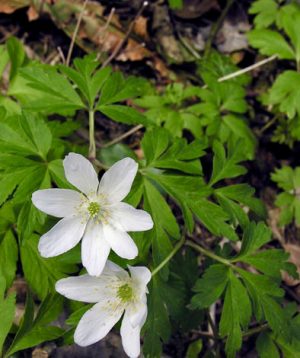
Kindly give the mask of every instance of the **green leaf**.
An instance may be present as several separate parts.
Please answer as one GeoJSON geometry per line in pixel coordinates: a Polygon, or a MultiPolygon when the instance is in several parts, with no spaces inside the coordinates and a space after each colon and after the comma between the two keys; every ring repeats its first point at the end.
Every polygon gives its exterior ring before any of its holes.
{"type": "Polygon", "coordinates": [[[142,140],[141,144],[146,160],[146,162],[147,166],[151,165],[154,160],[158,158],[165,152],[169,145],[170,140],[169,139],[169,134],[166,130],[159,128],[152,130],[148,130],[145,134],[142,140]]]}
{"type": "Polygon", "coordinates": [[[230,269],[228,272],[228,279],[229,279],[226,290],[225,299],[220,322],[220,335],[223,337],[227,336],[225,349],[228,358],[234,358],[235,354],[242,344],[242,332],[241,328],[246,328],[250,322],[251,314],[251,304],[246,290],[240,280],[235,276],[230,269]]]}
{"type": "Polygon", "coordinates": [[[34,327],[16,343],[10,351],[10,355],[22,350],[24,350],[31,347],[34,347],[44,342],[48,342],[56,339],[60,337],[64,334],[64,330],[62,328],[54,326],[50,326],[44,327],[36,326],[38,327],[34,327]]]}
{"type": "Polygon", "coordinates": [[[238,237],[234,230],[226,221],[230,220],[229,219],[229,215],[219,206],[211,202],[206,199],[201,199],[189,204],[193,212],[204,226],[212,233],[217,236],[224,236],[229,239],[233,241],[237,241],[238,237]]]}
{"type": "Polygon", "coordinates": [[[23,321],[7,353],[10,356],[17,352],[40,344],[46,341],[50,341],[60,337],[64,332],[64,330],[55,326],[48,326],[47,324],[57,318],[57,317],[61,311],[63,299],[55,293],[54,295],[48,296],[41,304],[35,318],[34,317],[34,303],[31,296],[28,296],[23,321]]]}
{"type": "Polygon", "coordinates": [[[21,246],[21,260],[25,278],[35,293],[43,300],[49,293],[54,291],[55,282],[64,277],[68,274],[77,271],[75,266],[63,262],[62,258],[58,257],[57,258],[45,259],[41,257],[37,249],[39,238],[37,235],[33,235],[26,239],[21,246]]]}
{"type": "Polygon", "coordinates": [[[8,230],[5,235],[1,242],[0,247],[0,263],[1,261],[0,270],[0,276],[5,278],[6,284],[6,288],[10,288],[14,280],[17,267],[18,253],[18,247],[16,239],[11,230],[8,230]]]}
{"type": "Polygon", "coordinates": [[[139,112],[135,109],[134,108],[122,105],[110,105],[106,104],[108,105],[102,105],[97,108],[100,112],[104,114],[108,117],[112,119],[117,122],[129,124],[140,124],[147,125],[147,119],[143,114],[139,112]]]}
{"type": "Polygon", "coordinates": [[[239,254],[236,259],[238,260],[244,257],[254,253],[260,248],[271,240],[271,231],[262,221],[257,224],[255,222],[251,222],[247,227],[244,232],[242,241],[242,245],[239,254]]]}
{"type": "Polygon", "coordinates": [[[278,186],[285,191],[281,193],[276,197],[275,205],[281,208],[280,219],[279,221],[280,225],[286,225],[290,223],[295,219],[297,225],[300,224],[300,200],[298,196],[298,191],[300,187],[300,168],[298,167],[293,170],[291,167],[284,167],[276,170],[271,176],[272,180],[276,182],[278,186]]]}
{"type": "Polygon", "coordinates": [[[249,149],[250,153],[253,153],[255,149],[257,141],[252,131],[247,124],[243,119],[244,118],[240,118],[235,115],[225,115],[223,118],[223,122],[227,125],[237,138],[243,139],[245,144],[249,149]]]}
{"type": "Polygon", "coordinates": [[[287,338],[291,333],[291,327],[289,327],[289,323],[286,319],[285,313],[278,302],[278,299],[284,295],[284,291],[278,287],[278,283],[266,276],[251,273],[241,269],[236,268],[243,280],[249,292],[253,306],[253,310],[255,315],[258,320],[265,318],[271,328],[276,334],[281,335],[287,338]]]}
{"type": "Polygon", "coordinates": [[[88,103],[89,108],[91,109],[94,107],[94,103],[99,93],[105,82],[109,77],[111,73],[111,68],[109,67],[97,70],[97,68],[100,64],[95,55],[91,54],[92,55],[87,55],[83,58],[75,58],[74,63],[75,69],[64,65],[59,66],[60,71],[67,75],[70,80],[76,85],[86,99],[88,103]]]}
{"type": "Polygon", "coordinates": [[[258,29],[266,28],[275,22],[278,14],[278,6],[275,0],[258,0],[253,2],[252,3],[248,13],[252,14],[256,14],[254,21],[255,27],[258,29]]]}
{"type": "Polygon", "coordinates": [[[10,74],[10,81],[13,80],[17,73],[19,68],[23,65],[26,56],[24,48],[22,44],[17,38],[12,36],[7,40],[6,45],[7,49],[10,59],[11,63],[10,74]]]}
{"type": "Polygon", "coordinates": [[[280,358],[280,355],[275,343],[273,341],[269,332],[264,332],[260,333],[256,341],[256,348],[260,358],[280,358]]]}
{"type": "Polygon", "coordinates": [[[220,188],[214,190],[214,195],[219,203],[228,214],[231,213],[232,222],[235,224],[239,223],[245,228],[249,222],[248,216],[241,205],[242,204],[248,207],[262,219],[266,217],[266,210],[262,202],[258,199],[253,197],[254,191],[255,190],[246,184],[234,184],[236,185],[231,185],[220,188]]]}
{"type": "Polygon", "coordinates": [[[227,156],[224,148],[220,142],[215,141],[213,145],[214,156],[213,163],[213,169],[209,184],[211,186],[223,179],[228,178],[233,178],[241,175],[245,173],[246,169],[238,164],[243,158],[242,142],[239,142],[238,146],[233,150],[228,150],[227,156]]]}
{"type": "Polygon", "coordinates": [[[183,6],[183,0],[168,0],[169,6],[173,9],[181,9],[183,6]]]}
{"type": "Polygon", "coordinates": [[[146,323],[143,329],[145,333],[144,340],[143,351],[146,358],[159,357],[161,356],[162,348],[162,343],[167,341],[171,333],[171,329],[167,310],[163,300],[161,296],[161,287],[160,289],[161,282],[159,276],[155,276],[151,281],[149,289],[148,305],[149,311],[146,323]]]}
{"type": "Polygon", "coordinates": [[[287,262],[290,255],[282,250],[276,249],[269,249],[264,251],[263,251],[250,255],[248,255],[242,258],[241,261],[253,266],[261,272],[269,276],[279,279],[281,278],[281,271],[286,271],[295,278],[299,278],[298,277],[297,271],[295,266],[287,262]]]}
{"type": "Polygon", "coordinates": [[[266,29],[254,29],[247,34],[248,39],[251,46],[258,49],[262,54],[270,56],[273,55],[277,55],[281,59],[295,59],[295,55],[294,51],[290,45],[286,41],[282,35],[275,31],[266,29]]]}
{"type": "Polygon", "coordinates": [[[193,308],[197,308],[201,309],[203,308],[207,308],[213,304],[221,296],[224,291],[228,281],[228,267],[221,264],[215,264],[210,266],[205,272],[201,279],[198,279],[193,290],[198,293],[194,295],[191,302],[193,308]]]}
{"type": "Polygon", "coordinates": [[[16,300],[15,293],[11,293],[6,299],[1,299],[0,302],[0,315],[1,319],[0,332],[0,355],[2,352],[2,350],[4,342],[8,334],[13,323],[14,318],[15,314],[15,306],[16,300]]]}
{"type": "MultiPolygon", "coordinates": [[[[179,239],[180,234],[179,227],[173,214],[169,206],[156,188],[148,180],[144,180],[144,207],[151,215],[154,222],[154,228],[145,234],[145,239],[147,238],[152,244],[154,266],[158,266],[166,257],[170,253],[172,249],[170,238],[174,238],[179,239]]],[[[166,277],[168,273],[166,265],[163,270],[160,271],[160,274],[166,277]]]]}
{"type": "Polygon", "coordinates": [[[300,24],[299,26],[300,18],[300,8],[298,4],[290,4],[290,6],[285,6],[281,8],[280,15],[281,25],[286,33],[290,39],[294,49],[296,62],[299,64],[300,58],[300,24]]]}
{"type": "Polygon", "coordinates": [[[286,113],[289,118],[293,118],[296,114],[300,115],[300,94],[298,90],[300,83],[300,73],[295,71],[287,70],[278,76],[276,80],[270,90],[268,100],[268,104],[278,105],[281,112],[286,113]]]}
{"type": "Polygon", "coordinates": [[[64,76],[60,74],[52,67],[48,65],[31,65],[24,68],[19,72],[26,82],[21,86],[21,82],[18,89],[15,82],[15,88],[10,89],[10,93],[17,97],[23,105],[23,107],[31,110],[50,113],[62,113],[62,111],[71,110],[76,110],[84,108],[86,107],[71,84],[64,76]]]}
{"type": "Polygon", "coordinates": [[[203,347],[203,343],[201,339],[199,339],[195,341],[191,343],[190,342],[188,349],[187,348],[186,358],[197,358],[201,352],[203,347]]]}
{"type": "Polygon", "coordinates": [[[7,49],[5,45],[1,45],[0,48],[0,75],[1,77],[9,61],[9,57],[7,49]]]}

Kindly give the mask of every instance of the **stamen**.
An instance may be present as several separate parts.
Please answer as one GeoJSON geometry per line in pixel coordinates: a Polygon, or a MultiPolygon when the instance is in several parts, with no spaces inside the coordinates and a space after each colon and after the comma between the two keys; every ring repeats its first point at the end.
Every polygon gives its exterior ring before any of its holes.
{"type": "Polygon", "coordinates": [[[89,207],[88,205],[88,210],[91,216],[93,217],[97,216],[100,210],[100,206],[99,203],[95,202],[90,202],[89,207]]]}
{"type": "Polygon", "coordinates": [[[123,302],[127,302],[131,300],[132,300],[133,295],[133,291],[131,286],[130,285],[126,283],[119,287],[117,294],[117,295],[123,302]]]}

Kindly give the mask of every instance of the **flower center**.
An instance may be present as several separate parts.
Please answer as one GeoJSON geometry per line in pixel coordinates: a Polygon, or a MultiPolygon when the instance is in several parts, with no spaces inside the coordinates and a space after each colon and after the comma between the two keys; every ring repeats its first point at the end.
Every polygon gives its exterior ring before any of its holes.
{"type": "Polygon", "coordinates": [[[121,286],[120,286],[118,290],[117,295],[123,302],[127,302],[131,300],[133,296],[133,292],[132,288],[129,284],[125,284],[121,286]]]}
{"type": "Polygon", "coordinates": [[[97,216],[100,210],[100,206],[99,203],[95,202],[90,202],[89,207],[88,205],[88,210],[91,216],[93,217],[97,216]]]}

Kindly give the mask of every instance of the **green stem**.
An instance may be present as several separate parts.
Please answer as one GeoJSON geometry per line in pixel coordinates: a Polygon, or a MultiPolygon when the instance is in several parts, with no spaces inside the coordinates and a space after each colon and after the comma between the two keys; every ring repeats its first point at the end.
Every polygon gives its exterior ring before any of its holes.
{"type": "Polygon", "coordinates": [[[254,328],[250,329],[247,331],[243,333],[243,338],[248,337],[261,332],[267,330],[269,327],[267,323],[266,323],[259,326],[258,326],[254,328]]]}
{"type": "Polygon", "coordinates": [[[271,120],[266,123],[259,131],[260,136],[261,135],[270,127],[277,121],[278,117],[279,116],[274,116],[271,120]]]}
{"type": "Polygon", "coordinates": [[[183,235],[179,242],[175,245],[173,249],[167,257],[152,271],[152,277],[158,273],[173,257],[177,252],[183,245],[185,240],[185,236],[183,235]]]}
{"type": "Polygon", "coordinates": [[[235,269],[234,265],[228,260],[219,256],[197,244],[189,240],[187,240],[186,243],[186,245],[191,247],[195,249],[197,251],[203,254],[208,257],[212,258],[212,259],[221,263],[234,269],[235,269]]]}
{"type": "Polygon", "coordinates": [[[96,157],[96,153],[95,134],[95,127],[94,112],[95,111],[91,110],[89,112],[89,158],[91,159],[95,159],[96,157]]]}

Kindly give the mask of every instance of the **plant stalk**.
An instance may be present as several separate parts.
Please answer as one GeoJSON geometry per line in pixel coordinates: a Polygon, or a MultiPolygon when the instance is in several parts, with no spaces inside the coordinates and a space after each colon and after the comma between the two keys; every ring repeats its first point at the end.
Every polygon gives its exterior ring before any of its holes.
{"type": "Polygon", "coordinates": [[[95,135],[95,127],[94,112],[95,111],[91,110],[89,112],[89,158],[93,160],[96,158],[96,152],[95,135]]]}
{"type": "Polygon", "coordinates": [[[186,243],[186,245],[191,247],[195,249],[197,251],[203,254],[208,257],[212,258],[212,259],[221,263],[234,269],[235,269],[234,265],[228,260],[219,256],[197,244],[189,240],[187,240],[186,243]]]}
{"type": "Polygon", "coordinates": [[[173,257],[177,252],[183,245],[185,241],[185,236],[183,235],[179,242],[175,245],[173,249],[167,257],[152,271],[152,277],[158,273],[173,257]]]}

